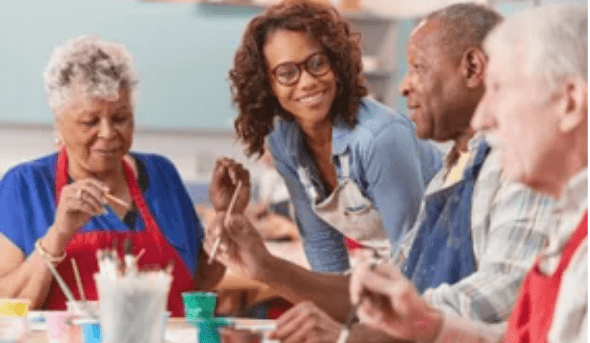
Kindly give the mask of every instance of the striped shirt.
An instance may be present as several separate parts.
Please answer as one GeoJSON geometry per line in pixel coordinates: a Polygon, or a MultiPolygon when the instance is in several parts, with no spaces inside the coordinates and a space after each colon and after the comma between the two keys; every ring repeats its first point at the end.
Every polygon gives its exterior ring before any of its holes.
{"type": "MultiPolygon", "coordinates": [[[[588,244],[586,238],[577,249],[563,275],[550,329],[546,342],[553,343],[588,342],[588,318],[587,314],[588,300],[588,244]]],[[[554,272],[557,267],[566,243],[578,225],[588,206],[587,194],[588,184],[588,175],[586,167],[571,179],[554,208],[553,214],[549,224],[549,244],[542,252],[540,256],[540,268],[543,273],[550,274],[554,272]]],[[[452,315],[448,315],[444,318],[442,327],[434,343],[450,342],[457,343],[492,343],[501,342],[505,329],[505,324],[487,325],[483,323],[471,321],[452,315]]]]}
{"type": "MultiPolygon", "coordinates": [[[[471,212],[471,231],[476,268],[473,274],[452,285],[444,284],[424,292],[425,299],[432,305],[445,312],[490,323],[498,323],[507,319],[517,298],[520,285],[526,273],[534,262],[535,258],[546,243],[549,231],[547,224],[549,220],[553,203],[550,197],[536,194],[522,184],[505,180],[501,175],[497,151],[492,149],[482,167],[474,188],[471,212]]],[[[408,254],[418,229],[425,217],[423,200],[417,221],[405,238],[400,249],[394,256],[395,263],[402,266],[408,254]]],[[[449,166],[445,166],[432,180],[426,189],[425,198],[455,183],[445,184],[445,177],[448,173],[449,166]]],[[[465,167],[472,165],[476,150],[484,136],[479,135],[471,139],[469,146],[470,160],[465,167]]]]}

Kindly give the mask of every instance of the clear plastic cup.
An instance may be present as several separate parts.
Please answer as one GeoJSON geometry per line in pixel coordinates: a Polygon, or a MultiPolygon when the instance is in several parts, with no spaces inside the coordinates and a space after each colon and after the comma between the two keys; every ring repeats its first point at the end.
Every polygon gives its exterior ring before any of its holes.
{"type": "MultiPolygon", "coordinates": [[[[102,331],[100,321],[95,319],[83,318],[78,319],[74,319],[73,322],[80,330],[79,336],[82,337],[81,343],[102,343],[102,331]]],[[[160,338],[161,342],[165,342],[165,332],[167,323],[170,316],[170,312],[166,312],[162,319],[159,330],[160,330],[161,334],[160,338]]]]}
{"type": "Polygon", "coordinates": [[[102,333],[100,323],[97,319],[91,319],[85,318],[87,319],[78,319],[74,320],[74,324],[80,328],[82,341],[84,343],[102,343],[102,333]]]}
{"type": "Polygon", "coordinates": [[[24,317],[0,317],[0,343],[18,343],[23,342],[27,334],[26,325],[26,321],[24,317]]]}
{"type": "Polygon", "coordinates": [[[72,321],[80,315],[76,313],[67,311],[47,311],[45,314],[47,329],[47,338],[49,343],[80,343],[81,333],[80,328],[76,325],[72,321]]]}
{"type": "Polygon", "coordinates": [[[165,326],[161,321],[167,316],[166,307],[172,277],[168,274],[163,272],[145,272],[134,276],[124,277],[114,279],[108,276],[96,276],[99,299],[100,320],[102,335],[104,343],[129,343],[133,342],[152,343],[163,343],[165,326]]]}
{"type": "Polygon", "coordinates": [[[93,318],[94,319],[99,319],[99,302],[96,300],[88,301],[66,301],[67,311],[74,313],[81,315],[80,316],[93,318]]]}
{"type": "Polygon", "coordinates": [[[15,343],[22,342],[28,334],[26,319],[27,313],[28,315],[29,300],[25,299],[0,299],[0,343],[15,343]]]}

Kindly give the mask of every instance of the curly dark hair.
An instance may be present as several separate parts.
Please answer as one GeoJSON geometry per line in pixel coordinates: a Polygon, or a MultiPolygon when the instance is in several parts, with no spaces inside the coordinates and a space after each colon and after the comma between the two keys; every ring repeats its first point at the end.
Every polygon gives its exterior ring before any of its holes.
{"type": "Polygon", "coordinates": [[[337,93],[331,108],[332,121],[339,115],[350,127],[356,126],[356,114],[361,98],[368,94],[366,80],[362,74],[360,34],[353,32],[347,20],[341,16],[335,8],[310,0],[287,0],[269,7],[264,13],[250,20],[243,37],[242,42],[234,57],[234,66],[229,72],[233,105],[238,105],[239,114],[234,123],[238,137],[246,146],[246,155],[250,156],[256,153],[260,156],[264,148],[264,139],[271,132],[275,115],[287,120],[293,120],[293,116],[282,107],[272,92],[263,50],[266,38],[278,30],[302,31],[320,43],[328,57],[337,80],[337,93]]]}

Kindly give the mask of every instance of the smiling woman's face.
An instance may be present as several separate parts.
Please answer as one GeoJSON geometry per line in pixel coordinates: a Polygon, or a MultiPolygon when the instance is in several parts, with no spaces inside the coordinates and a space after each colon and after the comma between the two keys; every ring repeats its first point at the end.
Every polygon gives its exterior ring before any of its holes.
{"type": "Polygon", "coordinates": [[[107,100],[78,93],[72,96],[69,101],[61,110],[56,120],[57,127],[67,151],[69,163],[69,172],[84,177],[95,177],[102,178],[121,167],[121,158],[129,151],[132,142],[134,127],[133,109],[130,100],[129,90],[120,90],[118,100],[107,100]]]}
{"type": "MultiPolygon", "coordinates": [[[[273,92],[282,107],[294,116],[299,125],[304,126],[314,125],[330,119],[329,114],[331,107],[336,95],[337,83],[336,77],[331,68],[325,75],[317,77],[310,74],[304,67],[300,65],[301,71],[300,79],[294,84],[286,86],[278,82],[275,76],[269,73],[269,77],[273,92]]],[[[264,47],[264,54],[269,72],[273,71],[278,65],[289,62],[299,63],[307,60],[309,56],[319,52],[323,52],[322,46],[303,32],[279,29],[270,35],[266,40],[264,47]]]]}

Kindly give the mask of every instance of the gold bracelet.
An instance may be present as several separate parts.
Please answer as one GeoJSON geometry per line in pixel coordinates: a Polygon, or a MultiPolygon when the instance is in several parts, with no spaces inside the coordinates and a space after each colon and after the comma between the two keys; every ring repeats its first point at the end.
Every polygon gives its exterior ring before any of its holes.
{"type": "Polygon", "coordinates": [[[66,257],[67,255],[65,251],[64,251],[63,255],[57,257],[52,255],[48,252],[41,246],[40,239],[38,239],[35,244],[35,249],[40,256],[45,260],[52,263],[58,264],[62,262],[66,257]]]}

